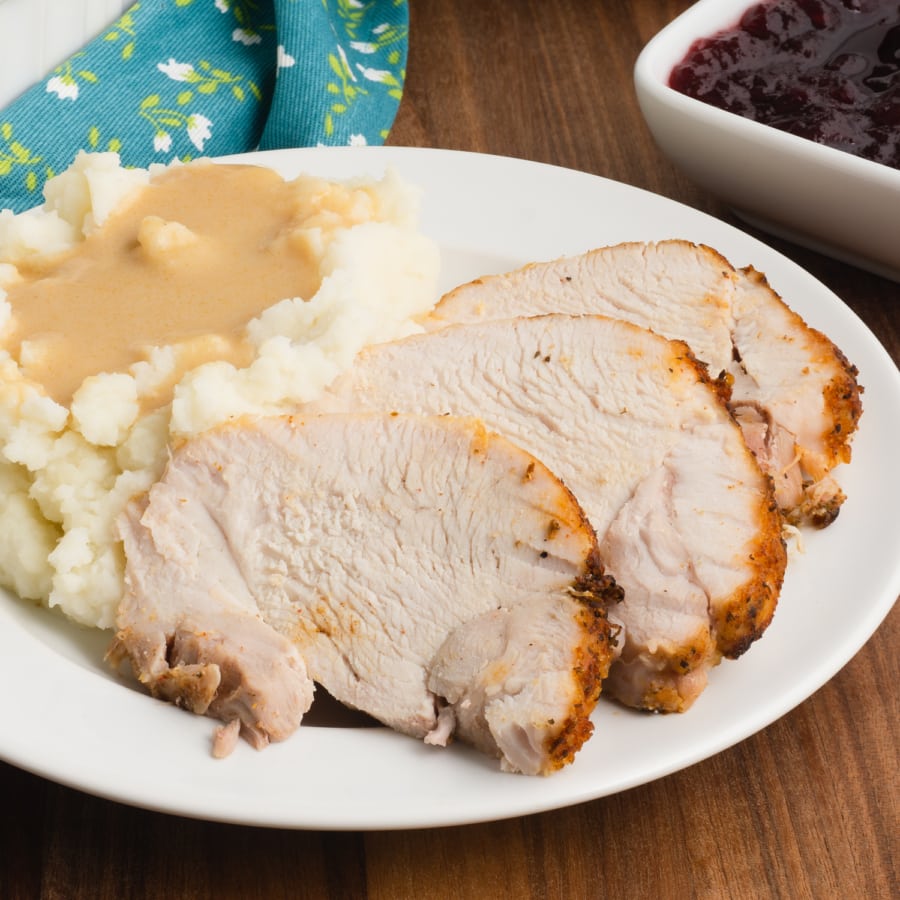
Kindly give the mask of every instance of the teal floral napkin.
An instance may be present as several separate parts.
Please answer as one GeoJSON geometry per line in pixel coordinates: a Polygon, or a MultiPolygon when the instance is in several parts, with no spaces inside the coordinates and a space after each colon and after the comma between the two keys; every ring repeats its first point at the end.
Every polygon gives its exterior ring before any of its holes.
{"type": "Polygon", "coordinates": [[[407,0],[141,0],[85,47],[0,112],[0,207],[19,211],[41,203],[43,181],[68,166],[79,149],[118,152],[124,164],[144,167],[152,163],[273,148],[324,145],[382,144],[394,120],[404,83],[408,34],[407,0]]]}

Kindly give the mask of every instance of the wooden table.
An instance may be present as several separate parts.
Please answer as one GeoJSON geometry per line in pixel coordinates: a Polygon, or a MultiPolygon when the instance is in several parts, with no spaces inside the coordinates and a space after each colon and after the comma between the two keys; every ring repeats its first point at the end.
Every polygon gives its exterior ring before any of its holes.
{"type": "MultiPolygon", "coordinates": [[[[872,639],[841,673],[797,709],[752,738],[702,763],[651,784],[573,808],[497,823],[421,831],[377,833],[318,833],[266,830],[185,820],[104,802],[0,764],[0,898],[258,898],[655,898],[884,898],[898,895],[898,655],[900,613],[895,609],[872,639]]],[[[685,179],[659,153],[642,122],[631,84],[632,66],[643,43],[689,4],[686,0],[521,0],[501,5],[480,0],[413,0],[408,87],[389,143],[505,154],[577,168],[654,191],[733,221],[721,204],[685,179]]],[[[893,355],[900,359],[900,286],[806,251],[763,237],[834,290],[860,315],[893,355]]],[[[5,721],[3,728],[29,726],[5,721]]]]}

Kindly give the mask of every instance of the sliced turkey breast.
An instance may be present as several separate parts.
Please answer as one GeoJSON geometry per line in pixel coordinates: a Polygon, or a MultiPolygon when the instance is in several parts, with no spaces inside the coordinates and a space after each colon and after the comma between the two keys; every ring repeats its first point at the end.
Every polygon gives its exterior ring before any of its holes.
{"type": "MultiPolygon", "coordinates": [[[[159,483],[149,495],[133,501],[117,524],[126,551],[125,594],[117,612],[117,633],[107,657],[116,665],[130,660],[135,676],[153,695],[198,714],[239,722],[242,735],[256,748],[284,739],[295,731],[312,702],[314,686],[298,648],[265,623],[230,536],[221,529],[219,510],[202,502],[190,502],[190,491],[159,483]]],[[[223,731],[217,740],[217,756],[231,743],[223,731]]]]}
{"type": "Polygon", "coordinates": [[[737,657],[764,631],[774,612],[786,562],[771,487],[703,369],[683,342],[670,341],[621,320],[595,316],[549,315],[450,327],[366,350],[314,408],[321,411],[396,410],[405,413],[475,415],[543,460],[574,492],[599,535],[604,561],[625,592],[625,600],[611,614],[625,629],[621,658],[613,664],[605,690],[632,706],[669,710],[687,709],[705,685],[707,670],[723,655],[737,657]]]}
{"type": "Polygon", "coordinates": [[[829,473],[836,464],[850,460],[850,441],[862,410],[856,370],[829,339],[807,325],[770,287],[763,276],[751,269],[736,271],[726,259],[710,248],[674,239],[657,243],[627,243],[598,249],[580,256],[529,265],[507,274],[485,277],[452,290],[439,302],[429,326],[556,312],[610,315],[646,327],[666,337],[684,340],[728,392],[733,382],[731,406],[764,470],[774,478],[777,501],[790,520],[824,526],[834,519],[844,497],[829,473]]]}
{"type": "Polygon", "coordinates": [[[504,768],[531,774],[551,772],[569,762],[592,730],[590,719],[613,653],[606,605],[621,598],[621,591],[603,571],[595,535],[574,497],[541,462],[475,420],[378,415],[248,419],[196,436],[175,451],[162,478],[143,500],[130,504],[120,525],[126,553],[127,594],[120,608],[114,655],[129,658],[138,677],[155,695],[226,720],[239,719],[243,733],[258,745],[290,735],[310,704],[313,680],[338,699],[407,734],[441,744],[454,735],[501,759],[504,768]]]}
{"type": "Polygon", "coordinates": [[[741,424],[748,420],[747,410],[761,413],[767,423],[761,446],[753,446],[775,481],[776,493],[792,521],[824,526],[835,519],[845,496],[830,473],[835,466],[851,459],[851,439],[862,411],[861,388],[856,381],[857,370],[825,335],[810,327],[778,298],[762,274],[748,267],[739,272],[733,299],[735,361],[730,370],[733,376],[731,406],[741,424]]]}

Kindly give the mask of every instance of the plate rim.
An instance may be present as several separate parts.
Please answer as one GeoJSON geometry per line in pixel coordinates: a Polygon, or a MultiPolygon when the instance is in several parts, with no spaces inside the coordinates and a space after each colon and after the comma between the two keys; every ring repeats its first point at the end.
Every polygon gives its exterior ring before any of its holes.
{"type": "MultiPolygon", "coordinates": [[[[381,830],[448,826],[496,820],[570,806],[646,784],[712,756],[758,732],[799,705],[841,669],[857,653],[889,613],[900,590],[900,563],[887,575],[882,597],[845,633],[840,652],[820,661],[814,672],[788,691],[775,712],[738,724],[696,746],[696,751],[665,761],[606,788],[574,775],[584,749],[574,765],[548,779],[539,779],[517,796],[505,794],[502,806],[494,811],[482,804],[431,811],[397,808],[387,813],[351,809],[327,814],[258,807],[242,808],[230,797],[206,797],[201,805],[126,783],[109,784],[107,775],[116,755],[97,749],[107,769],[93,767],[89,776],[72,769],[65,751],[33,756],[27,742],[0,735],[0,759],[53,781],[110,800],[160,812],[207,820],[269,827],[330,830],[381,830]]],[[[660,195],[596,175],[541,162],[464,151],[403,147],[373,148],[305,148],[226,157],[222,161],[241,161],[272,165],[279,170],[311,166],[312,159],[320,171],[331,165],[367,168],[391,165],[403,174],[404,163],[428,161],[424,168],[436,170],[461,163],[479,170],[520,168],[522,172],[539,173],[548,179],[593,180],[600,193],[640,195],[650,203],[686,216],[715,232],[728,233],[735,243],[768,259],[780,259],[778,269],[789,281],[812,282],[836,317],[854,325],[854,343],[861,342],[876,354],[865,362],[870,372],[894,372],[885,389],[900,399],[900,376],[886,351],[868,328],[832,291],[788,258],[729,224],[660,195]]],[[[375,741],[389,740],[403,759],[432,770],[436,757],[425,758],[408,738],[380,733],[375,741]]],[[[491,778],[518,780],[523,777],[490,771],[471,751],[456,750],[479,783],[491,784],[491,778]]],[[[0,675],[10,668],[37,638],[32,633],[19,643],[22,652],[0,655],[0,675]]],[[[129,698],[135,709],[149,709],[146,703],[159,704],[142,695],[139,704],[121,693],[121,686],[110,680],[97,691],[129,698]]],[[[274,759],[292,755],[291,745],[303,743],[296,734],[289,742],[265,750],[274,759]]],[[[65,677],[72,660],[57,659],[48,666],[48,675],[65,677]]],[[[202,741],[209,726],[206,719],[176,730],[189,732],[202,741]]],[[[175,721],[171,713],[183,718],[185,714],[168,706],[166,712],[154,710],[154,719],[175,721]]],[[[216,777],[236,767],[232,760],[216,761],[216,777]]],[[[12,620],[0,591],[0,622],[12,620]]],[[[236,760],[263,760],[242,747],[236,760]]],[[[648,717],[622,710],[619,714],[625,722],[635,718],[648,721],[648,717]]],[[[199,749],[191,742],[182,752],[194,754],[199,749]]],[[[60,717],[71,727],[72,715],[60,717]]],[[[124,700],[113,705],[119,715],[124,700]]],[[[80,686],[82,678],[71,678],[80,686]]]]}

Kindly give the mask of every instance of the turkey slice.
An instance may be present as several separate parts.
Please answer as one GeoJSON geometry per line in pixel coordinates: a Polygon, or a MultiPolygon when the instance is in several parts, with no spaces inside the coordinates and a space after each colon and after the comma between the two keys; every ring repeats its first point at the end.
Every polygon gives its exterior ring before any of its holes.
{"type": "Polygon", "coordinates": [[[782,301],[761,274],[752,269],[737,270],[714,249],[680,240],[653,243],[627,243],[601,248],[582,255],[527,266],[505,274],[481,278],[450,291],[437,306],[429,327],[556,312],[609,315],[649,328],[666,337],[684,340],[731,394],[730,404],[764,470],[773,477],[778,504],[792,522],[828,525],[836,516],[845,496],[829,473],[838,463],[850,461],[850,442],[862,409],[856,370],[829,339],[808,325],[782,301]]]}
{"type": "MultiPolygon", "coordinates": [[[[139,679],[156,695],[239,726],[257,747],[292,734],[310,705],[315,681],[339,700],[406,734],[441,744],[454,735],[501,759],[507,770],[547,774],[569,762],[592,731],[591,715],[613,653],[606,607],[622,593],[602,569],[595,535],[574,497],[540,461],[471,418],[355,415],[246,419],[193,437],[175,451],[161,480],[126,510],[120,526],[125,548],[127,594],[120,607],[113,658],[130,660],[139,679]]],[[[218,741],[226,753],[234,725],[218,741]]]]}
{"type": "Polygon", "coordinates": [[[599,535],[605,563],[626,594],[612,615],[625,629],[621,658],[613,664],[605,691],[636,707],[667,710],[685,710],[705,687],[707,670],[723,656],[737,657],[763,632],[773,615],[786,563],[780,521],[770,486],[716,390],[683,342],[671,341],[617,318],[554,315],[454,326],[367,349],[314,408],[322,411],[393,410],[405,413],[475,415],[541,459],[572,489],[599,535]]]}

